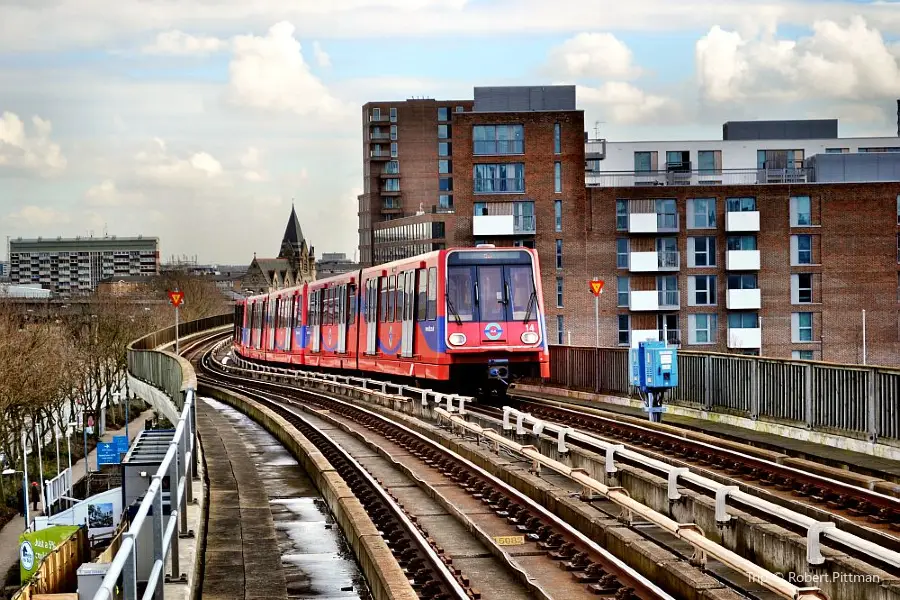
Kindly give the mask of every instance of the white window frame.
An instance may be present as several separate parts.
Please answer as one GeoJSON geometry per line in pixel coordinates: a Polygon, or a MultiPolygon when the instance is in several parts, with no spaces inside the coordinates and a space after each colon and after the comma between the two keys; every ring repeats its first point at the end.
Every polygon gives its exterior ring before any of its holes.
{"type": "Polygon", "coordinates": [[[795,274],[791,274],[791,303],[797,305],[806,305],[814,303],[814,275],[809,273],[795,274]],[[800,284],[800,275],[808,275],[810,279],[810,284],[808,288],[801,288],[804,289],[809,289],[810,302],[804,302],[800,300],[800,293],[801,289],[800,284]]]}
{"type": "Polygon", "coordinates": [[[717,229],[717,213],[716,198],[692,198],[687,200],[687,218],[688,222],[687,229],[706,230],[712,230],[717,229]],[[709,224],[708,219],[706,226],[700,226],[695,224],[696,209],[698,202],[703,202],[707,209],[703,214],[708,217],[708,203],[712,203],[713,222],[709,224]]]}
{"type": "Polygon", "coordinates": [[[806,266],[815,264],[813,261],[813,244],[814,236],[810,234],[795,234],[790,236],[790,252],[791,266],[806,266]],[[810,241],[810,248],[809,250],[810,258],[809,262],[800,262],[799,255],[799,239],[801,236],[808,237],[810,241]]]}
{"type": "Polygon", "coordinates": [[[812,216],[812,200],[811,196],[790,196],[790,227],[814,227],[812,216]],[[799,201],[802,197],[809,202],[808,223],[800,224],[799,201]]]}
{"type": "Polygon", "coordinates": [[[688,315],[688,344],[693,345],[715,345],[717,341],[718,317],[717,313],[698,313],[688,315]],[[706,317],[706,327],[701,329],[697,326],[697,317],[706,317]],[[697,331],[703,331],[707,333],[707,341],[698,341],[697,331]]]}
{"type": "Polygon", "coordinates": [[[693,275],[688,277],[688,306],[717,306],[718,294],[717,286],[718,282],[716,275],[693,275]],[[702,291],[706,294],[709,302],[705,303],[698,302],[698,298],[697,294],[702,291]],[[698,290],[697,283],[698,278],[705,280],[705,285],[703,290],[698,290]]]}
{"type": "Polygon", "coordinates": [[[616,238],[616,255],[617,269],[627,269],[629,260],[630,246],[629,238],[616,238]],[[625,266],[619,266],[618,259],[620,255],[618,247],[619,245],[619,240],[625,240],[625,250],[624,254],[625,258],[625,266]]]}
{"type": "Polygon", "coordinates": [[[628,307],[630,298],[630,276],[617,276],[617,307],[628,307]],[[625,301],[623,305],[621,296],[624,292],[625,296],[625,301]]]}
{"type": "Polygon", "coordinates": [[[712,245],[717,246],[716,237],[712,236],[693,236],[687,238],[688,260],[688,268],[717,268],[717,254],[718,248],[714,248],[710,252],[708,240],[707,243],[707,250],[701,252],[706,255],[708,260],[712,260],[712,264],[702,265],[697,265],[696,258],[697,253],[696,244],[696,239],[713,240],[712,245]]]}
{"type": "Polygon", "coordinates": [[[812,343],[816,341],[814,338],[814,328],[815,318],[814,313],[806,311],[802,312],[795,312],[791,314],[792,343],[812,343]],[[800,327],[800,317],[804,314],[810,315],[810,323],[809,327],[800,327]],[[804,330],[808,329],[810,332],[810,340],[805,340],[801,339],[801,329],[804,330]]]}

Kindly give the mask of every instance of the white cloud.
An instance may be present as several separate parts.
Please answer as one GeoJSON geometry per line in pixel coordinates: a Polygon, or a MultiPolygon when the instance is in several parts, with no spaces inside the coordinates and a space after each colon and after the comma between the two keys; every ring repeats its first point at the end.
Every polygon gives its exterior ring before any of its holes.
{"type": "Polygon", "coordinates": [[[696,69],[702,95],[712,102],[729,102],[757,99],[792,100],[823,98],[854,100],[893,97],[900,95],[900,60],[886,45],[880,32],[857,15],[843,25],[833,21],[823,20],[814,22],[812,35],[795,40],[776,39],[769,34],[747,39],[738,33],[715,26],[696,45],[696,69]]]}
{"type": "Polygon", "coordinates": [[[283,112],[291,112],[301,115],[336,116],[342,113],[349,114],[349,109],[336,99],[321,81],[311,73],[308,65],[303,56],[301,45],[294,37],[295,27],[290,23],[283,21],[272,26],[265,37],[250,35],[237,36],[234,42],[234,53],[229,68],[230,79],[229,86],[230,98],[234,104],[258,109],[283,112]]]}
{"type": "Polygon", "coordinates": [[[43,176],[52,176],[64,170],[68,163],[58,144],[51,141],[50,137],[52,130],[51,122],[38,116],[32,117],[33,134],[29,134],[23,121],[14,113],[6,111],[0,115],[0,166],[36,172],[43,176]]]}
{"type": "Polygon", "coordinates": [[[206,151],[196,152],[184,157],[170,154],[164,139],[154,138],[154,146],[147,150],[141,151],[135,156],[136,166],[134,173],[142,185],[156,185],[162,187],[191,188],[224,184],[222,164],[206,151]]]}
{"type": "Polygon", "coordinates": [[[268,174],[261,169],[260,152],[258,148],[254,147],[249,147],[241,157],[240,161],[241,165],[245,170],[242,177],[247,181],[252,182],[262,182],[268,180],[268,174]]]}
{"type": "Polygon", "coordinates": [[[18,210],[8,215],[8,219],[17,225],[34,228],[46,227],[68,222],[70,220],[69,216],[64,213],[51,208],[47,208],[34,205],[25,205],[18,210]]]}
{"type": "Polygon", "coordinates": [[[318,41],[313,41],[313,50],[315,59],[318,66],[324,68],[329,68],[332,66],[331,59],[328,53],[323,49],[321,45],[318,41]]]}
{"type": "Polygon", "coordinates": [[[115,207],[136,206],[142,204],[144,200],[143,195],[138,192],[119,190],[115,182],[110,179],[106,179],[99,184],[92,186],[86,191],[84,196],[85,202],[88,206],[99,207],[115,207]]]}
{"type": "Polygon", "coordinates": [[[639,76],[641,71],[633,62],[633,54],[627,45],[609,33],[580,33],[551,50],[545,69],[558,76],[622,79],[630,79],[639,76]]]}
{"type": "Polygon", "coordinates": [[[598,105],[604,118],[614,123],[629,124],[670,123],[680,115],[681,109],[675,100],[664,96],[648,93],[627,82],[607,82],[598,87],[577,86],[577,96],[581,104],[598,105]]]}
{"type": "Polygon", "coordinates": [[[227,47],[227,42],[215,37],[198,37],[176,30],[158,33],[153,44],[142,47],[142,52],[146,54],[182,56],[199,55],[205,55],[217,52],[227,47]]]}

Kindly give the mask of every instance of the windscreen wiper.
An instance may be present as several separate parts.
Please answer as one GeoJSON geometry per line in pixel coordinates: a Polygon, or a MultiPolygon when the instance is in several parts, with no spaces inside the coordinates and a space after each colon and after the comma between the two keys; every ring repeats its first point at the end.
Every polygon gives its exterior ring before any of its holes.
{"type": "Polygon", "coordinates": [[[537,298],[536,297],[536,292],[533,290],[527,306],[526,313],[523,322],[527,323],[531,320],[532,310],[536,303],[537,298]]]}
{"type": "Polygon", "coordinates": [[[445,293],[445,298],[447,302],[447,307],[453,317],[455,317],[457,324],[461,326],[462,325],[462,321],[460,316],[456,310],[450,298],[449,293],[445,293]]]}

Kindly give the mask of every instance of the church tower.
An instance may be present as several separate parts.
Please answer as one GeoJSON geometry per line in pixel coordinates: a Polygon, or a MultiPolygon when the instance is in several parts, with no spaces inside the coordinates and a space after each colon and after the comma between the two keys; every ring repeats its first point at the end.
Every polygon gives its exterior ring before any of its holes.
{"type": "Polygon", "coordinates": [[[307,244],[293,204],[280,249],[278,258],[288,260],[294,275],[293,279],[296,284],[315,280],[315,263],[314,248],[307,244]]]}

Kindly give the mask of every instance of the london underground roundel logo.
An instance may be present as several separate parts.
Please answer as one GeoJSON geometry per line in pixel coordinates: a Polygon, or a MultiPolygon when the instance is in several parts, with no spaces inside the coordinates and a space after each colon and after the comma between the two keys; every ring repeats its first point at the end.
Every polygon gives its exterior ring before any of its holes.
{"type": "Polygon", "coordinates": [[[486,337],[490,340],[494,341],[498,340],[502,336],[503,330],[500,324],[493,322],[485,326],[484,332],[486,337]]]}

